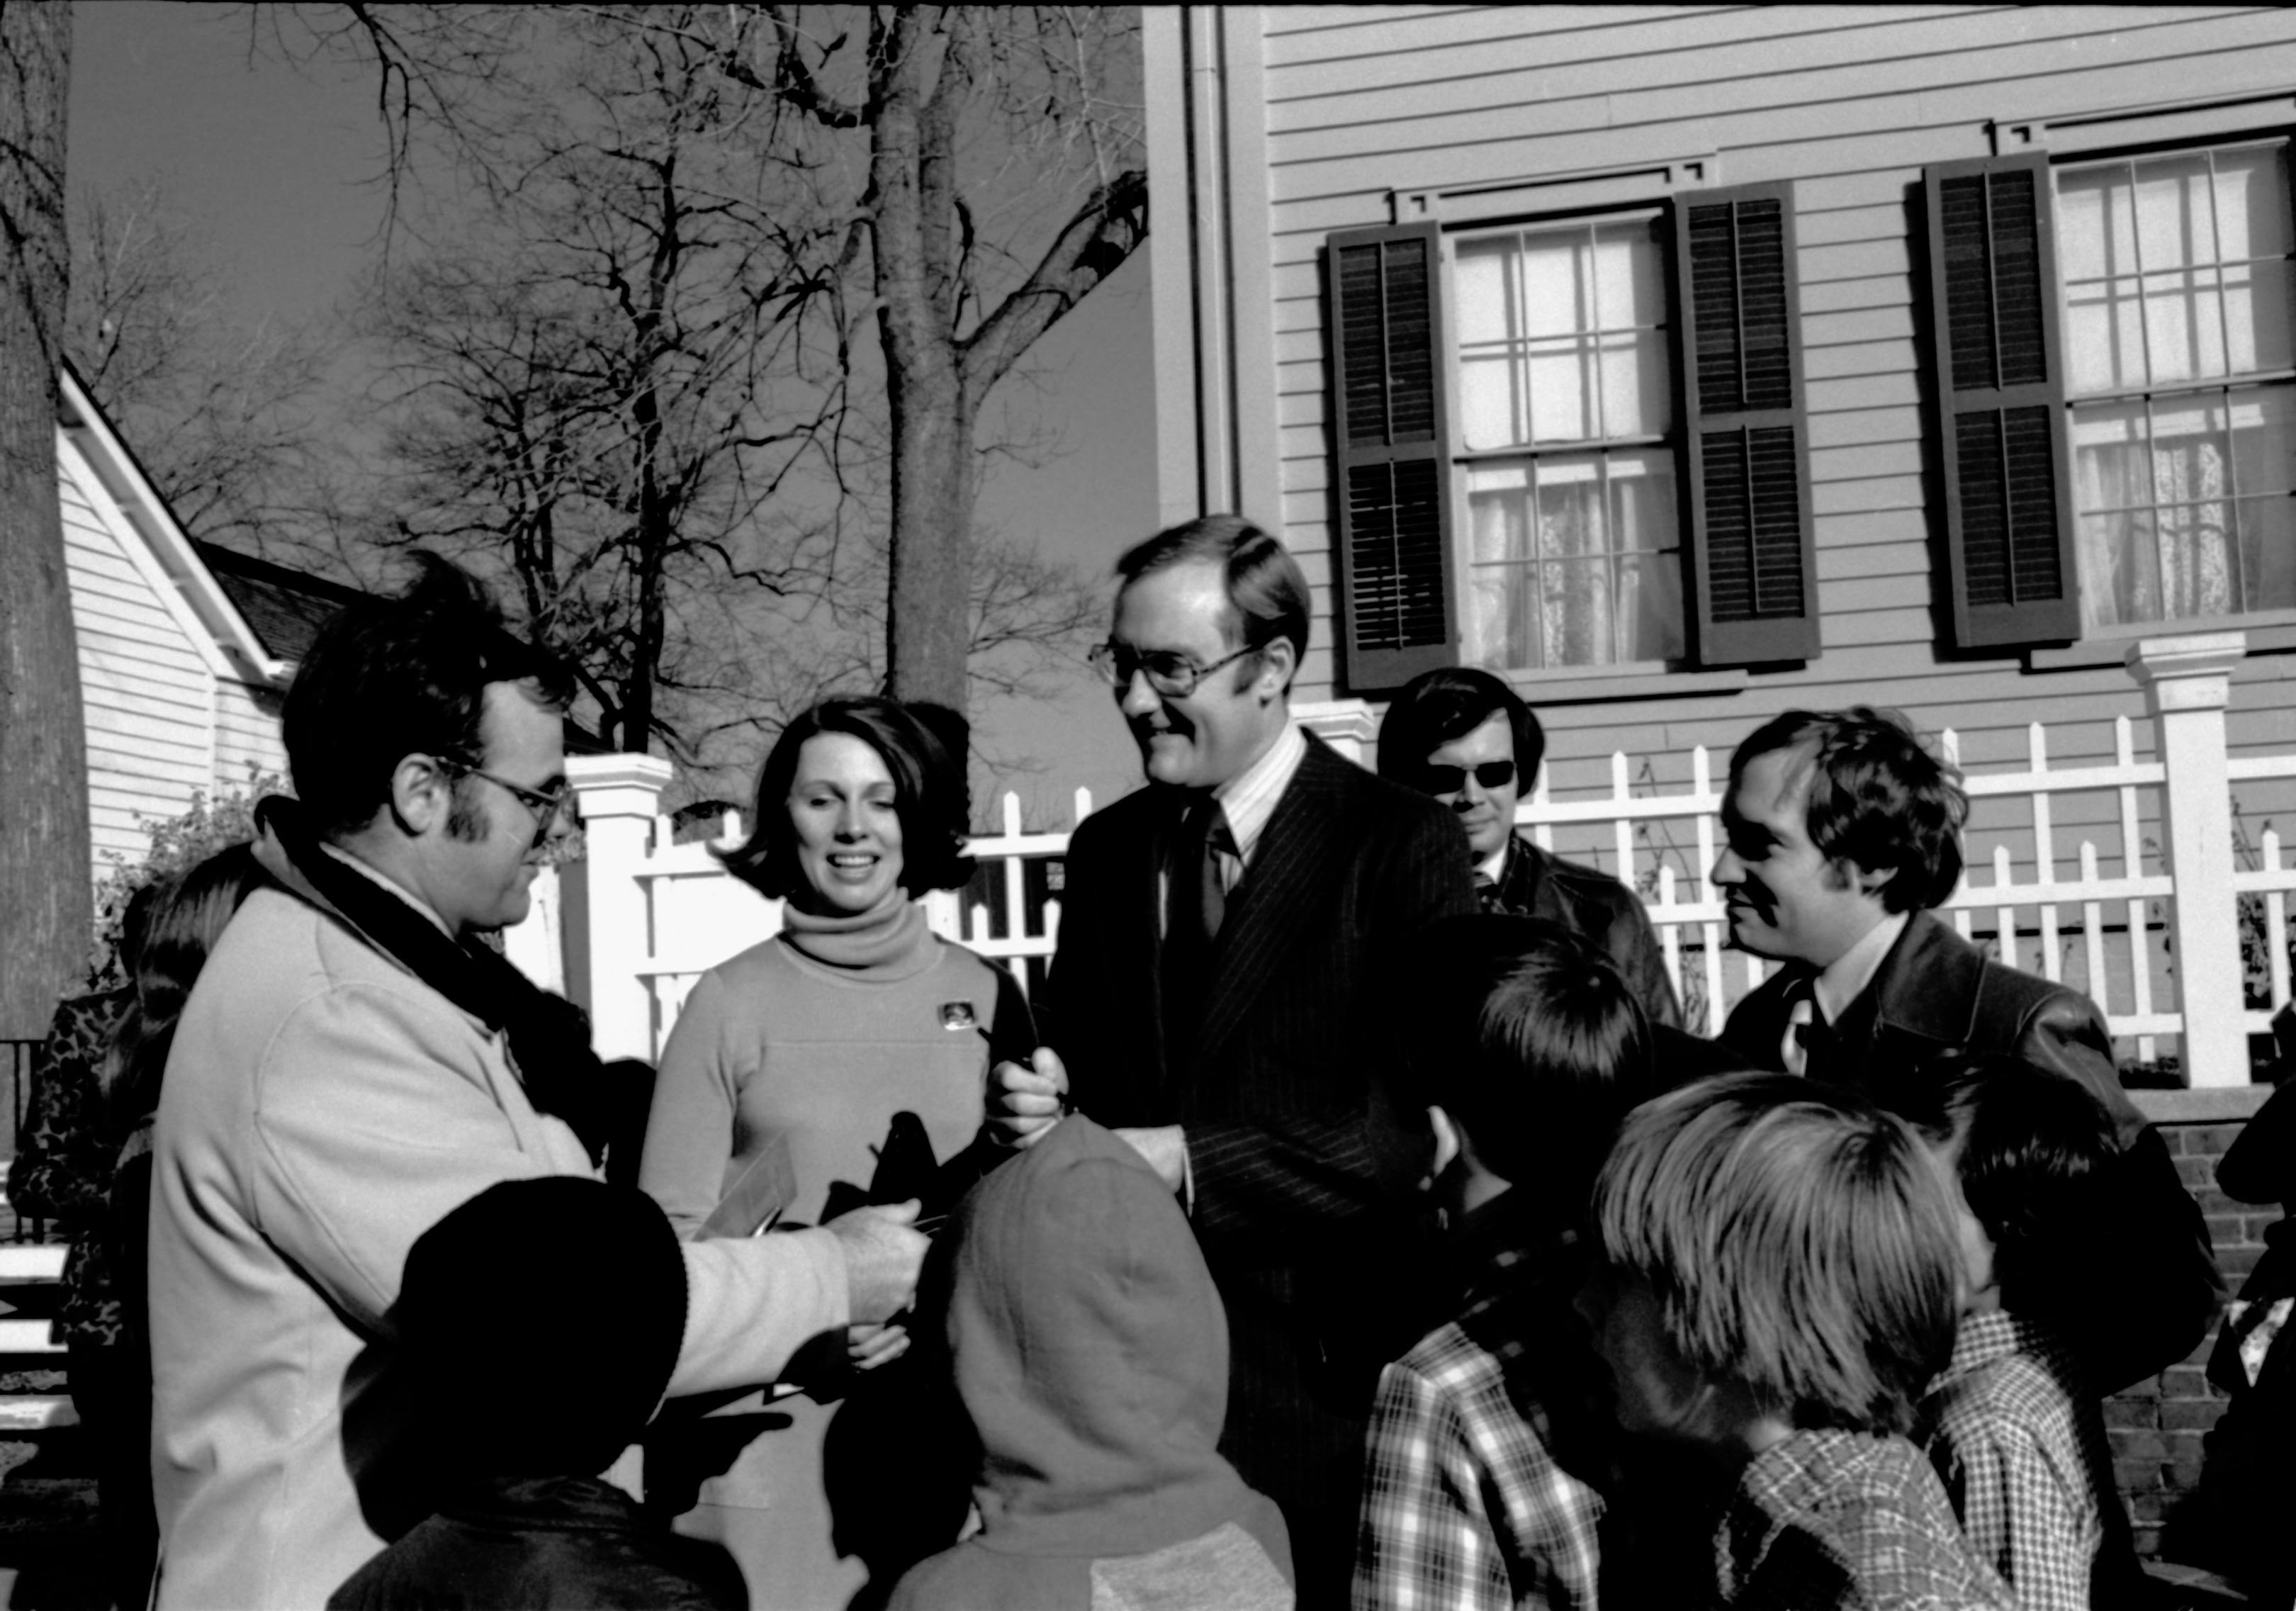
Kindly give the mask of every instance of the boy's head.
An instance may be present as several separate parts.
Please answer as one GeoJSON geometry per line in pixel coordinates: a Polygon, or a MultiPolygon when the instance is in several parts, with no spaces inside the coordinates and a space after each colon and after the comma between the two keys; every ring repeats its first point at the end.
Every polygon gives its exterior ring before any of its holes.
{"type": "Polygon", "coordinates": [[[1967,1305],[1972,1311],[2002,1307],[2044,1315],[2062,1306],[2070,1285],[2080,1282],[2081,1255],[2099,1179],[2114,1152],[2111,1121],[2092,1093],[2077,1081],[1999,1053],[1945,1058],[1924,1070],[1925,1101],[1912,1116],[1958,1182],[1966,1210],[1967,1305]]]}
{"type": "Polygon", "coordinates": [[[1763,1426],[1902,1433],[1930,1379],[1948,1359],[1957,1323],[1961,1260],[1950,1194],[1936,1165],[1905,1123],[1857,1100],[1786,1074],[1735,1074],[1700,1081],[1648,1102],[1629,1117],[1595,1188],[1594,1219],[1598,1270],[1582,1303],[1618,1386],[1620,1419],[1628,1427],[1723,1447],[1763,1426]]]}
{"type": "Polygon", "coordinates": [[[1409,1057],[1436,1130],[1438,1188],[1451,1196],[1478,1178],[1536,1191],[1570,1224],[1581,1220],[1602,1158],[1627,1114],[1658,1089],[1644,1015],[1612,964],[1574,934],[1556,925],[1528,918],[1473,914],[1432,926],[1416,945],[1414,972],[1418,1025],[1409,1057]]]}
{"type": "Polygon", "coordinates": [[[575,1176],[497,1183],[447,1214],[413,1245],[392,1314],[420,1410],[437,1441],[439,1468],[460,1479],[598,1475],[643,1431],[667,1386],[682,1341],[687,1299],[684,1254],[662,1210],[638,1189],[575,1176]]]}

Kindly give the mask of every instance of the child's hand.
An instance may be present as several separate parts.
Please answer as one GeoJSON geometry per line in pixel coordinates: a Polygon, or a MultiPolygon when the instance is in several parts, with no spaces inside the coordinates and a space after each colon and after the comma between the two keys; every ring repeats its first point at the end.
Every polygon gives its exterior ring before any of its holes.
{"type": "Polygon", "coordinates": [[[856,1372],[871,1370],[898,1358],[907,1351],[911,1340],[905,1327],[890,1324],[865,1324],[848,1327],[848,1360],[856,1372]]]}

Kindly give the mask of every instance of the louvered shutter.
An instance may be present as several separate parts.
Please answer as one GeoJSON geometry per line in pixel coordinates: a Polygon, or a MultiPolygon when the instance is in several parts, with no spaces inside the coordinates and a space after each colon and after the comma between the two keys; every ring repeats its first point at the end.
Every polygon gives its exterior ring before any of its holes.
{"type": "Polygon", "coordinates": [[[1701,665],[1719,666],[1813,659],[1820,653],[1792,186],[1760,185],[1693,193],[1677,199],[1674,218],[1688,478],[1692,497],[1691,543],[1693,653],[1701,665]]]}
{"type": "Polygon", "coordinates": [[[1440,240],[1436,225],[1429,224],[1339,233],[1329,241],[1326,266],[1332,426],[1337,471],[1333,496],[1339,513],[1340,638],[1346,687],[1357,694],[1396,688],[1424,670],[1456,664],[1449,528],[1448,408],[1443,388],[1440,240]]]}
{"type": "Polygon", "coordinates": [[[1932,343],[1940,403],[1950,585],[1956,645],[1968,648],[2067,641],[2079,635],[2070,497],[2062,469],[2069,461],[2053,231],[2052,194],[2046,158],[2038,154],[1938,164],[1926,170],[1932,343]]]}

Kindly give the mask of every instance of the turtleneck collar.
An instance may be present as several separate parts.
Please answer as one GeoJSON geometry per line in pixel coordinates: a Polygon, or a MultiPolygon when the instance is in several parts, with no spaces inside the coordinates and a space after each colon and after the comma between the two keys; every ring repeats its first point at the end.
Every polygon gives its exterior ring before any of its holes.
{"type": "Polygon", "coordinates": [[[812,962],[873,982],[908,978],[931,966],[935,957],[934,939],[925,921],[922,906],[896,884],[870,909],[857,914],[823,915],[802,909],[794,900],[784,902],[782,941],[812,962]]]}

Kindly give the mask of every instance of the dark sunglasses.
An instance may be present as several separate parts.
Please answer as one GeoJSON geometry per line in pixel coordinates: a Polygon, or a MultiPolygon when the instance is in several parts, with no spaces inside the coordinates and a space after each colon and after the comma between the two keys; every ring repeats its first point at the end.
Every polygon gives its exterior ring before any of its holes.
{"type": "Polygon", "coordinates": [[[1471,769],[1428,762],[1420,769],[1418,786],[1422,792],[1431,794],[1456,793],[1464,788],[1470,771],[1479,785],[1487,790],[1502,788],[1512,783],[1516,776],[1515,764],[1511,759],[1481,763],[1471,769]]]}

